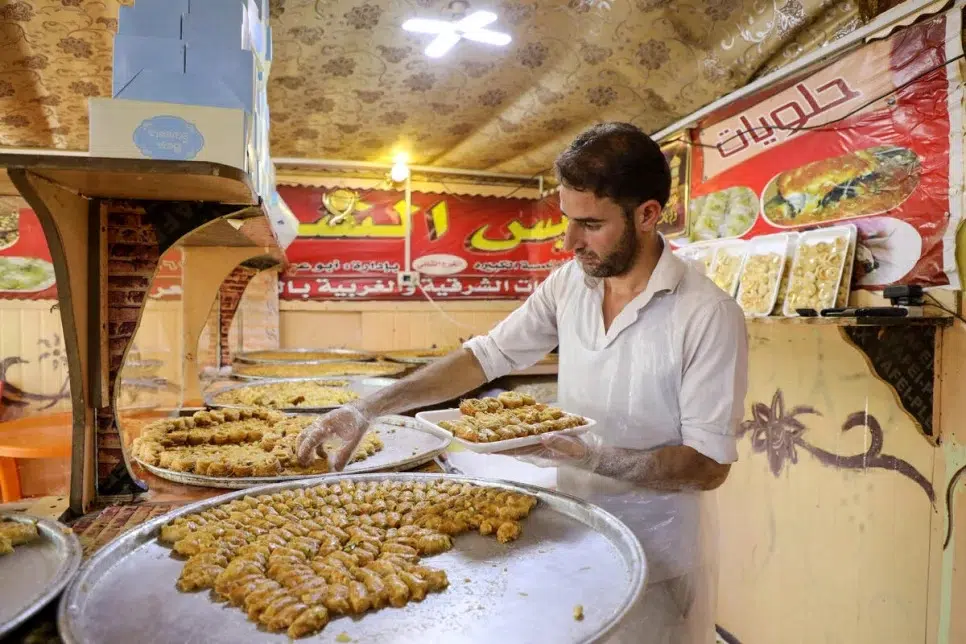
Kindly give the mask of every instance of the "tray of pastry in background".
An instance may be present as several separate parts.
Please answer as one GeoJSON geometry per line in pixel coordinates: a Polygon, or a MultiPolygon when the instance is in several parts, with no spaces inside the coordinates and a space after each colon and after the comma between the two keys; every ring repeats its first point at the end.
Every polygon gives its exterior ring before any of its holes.
{"type": "Polygon", "coordinates": [[[458,346],[449,346],[445,347],[435,347],[423,349],[399,350],[380,353],[380,357],[390,361],[406,364],[427,364],[435,361],[443,357],[458,348],[458,346]]]}
{"type": "Polygon", "coordinates": [[[709,276],[713,282],[732,297],[735,296],[741,274],[748,250],[748,243],[742,240],[734,240],[714,245],[715,249],[709,276]]]}
{"type": "Polygon", "coordinates": [[[515,392],[504,392],[495,397],[463,400],[458,409],[418,412],[416,418],[427,426],[443,430],[453,435],[453,440],[467,449],[480,453],[494,453],[539,444],[543,435],[550,432],[565,434],[578,434],[586,432],[597,423],[593,420],[565,412],[559,408],[539,403],[532,396],[515,392]]]}
{"type": "MultiPolygon", "coordinates": [[[[297,436],[319,416],[294,416],[268,409],[251,408],[202,411],[188,417],[163,419],[147,425],[132,445],[132,456],[149,472],[167,480],[188,485],[228,489],[240,489],[274,482],[331,475],[326,457],[320,457],[308,466],[299,465],[297,458],[297,436]]],[[[427,428],[413,419],[400,416],[386,416],[378,419],[362,439],[344,472],[350,473],[387,472],[412,468],[432,460],[448,447],[451,437],[448,432],[427,428]]]]}
{"type": "Polygon", "coordinates": [[[232,367],[232,378],[249,381],[271,379],[297,379],[327,377],[351,377],[355,376],[378,377],[389,377],[399,375],[411,367],[405,364],[382,362],[312,362],[308,363],[290,362],[250,364],[242,363],[234,363],[232,367]]]}
{"type": "Polygon", "coordinates": [[[358,350],[339,348],[330,348],[328,349],[283,349],[250,351],[237,354],[234,358],[236,362],[252,364],[321,363],[344,362],[363,362],[375,360],[376,356],[369,352],[358,350]]]}
{"type": "Polygon", "coordinates": [[[56,598],[78,570],[83,555],[79,540],[68,527],[53,520],[16,513],[10,514],[0,513],[0,639],[18,627],[56,598]]]}
{"type": "Polygon", "coordinates": [[[794,255],[788,287],[783,306],[783,314],[788,317],[796,317],[798,309],[813,309],[818,312],[824,309],[835,307],[851,241],[855,232],[855,225],[845,225],[811,230],[800,234],[794,255]]]}
{"type": "Polygon", "coordinates": [[[764,317],[770,315],[777,299],[790,242],[790,233],[757,237],[749,242],[747,254],[742,268],[739,287],[736,299],[747,316],[754,317],[764,317]]]}
{"type": "Polygon", "coordinates": [[[263,407],[289,413],[323,413],[366,396],[397,381],[389,378],[369,378],[348,377],[344,378],[313,378],[262,380],[229,386],[206,392],[204,398],[207,407],[221,409],[240,409],[252,407],[263,407]]]}

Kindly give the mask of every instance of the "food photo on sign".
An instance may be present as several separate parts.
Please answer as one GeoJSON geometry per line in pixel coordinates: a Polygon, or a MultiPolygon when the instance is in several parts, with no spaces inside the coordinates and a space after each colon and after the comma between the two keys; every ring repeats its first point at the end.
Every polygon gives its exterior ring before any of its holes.
{"type": "MultiPolygon", "coordinates": [[[[963,178],[962,147],[961,80],[956,62],[962,57],[960,12],[951,12],[914,25],[883,40],[872,42],[819,70],[787,81],[766,95],[713,113],[690,134],[692,152],[687,234],[670,239],[682,254],[696,261],[720,255],[720,244],[734,240],[747,240],[749,254],[757,238],[768,237],[779,246],[805,243],[828,252],[828,260],[839,264],[844,287],[874,290],[896,283],[959,289],[955,258],[955,232],[960,221],[963,178]],[[818,239],[815,229],[826,229],[831,232],[818,239]]],[[[819,303],[836,299],[831,278],[819,303]]],[[[780,266],[780,246],[769,261],[780,266]]]]}
{"type": "Polygon", "coordinates": [[[56,295],[54,268],[40,222],[32,210],[24,208],[5,208],[0,214],[0,299],[27,299],[31,300],[54,299],[56,295]]]}
{"type": "Polygon", "coordinates": [[[406,270],[406,195],[401,191],[279,186],[279,192],[299,221],[299,235],[287,250],[289,265],[279,281],[279,297],[288,300],[338,299],[514,299],[527,297],[549,272],[570,258],[562,249],[566,222],[554,197],[541,200],[416,192],[411,192],[410,267],[420,275],[416,284],[400,284],[396,274],[406,270]]]}
{"type": "MultiPolygon", "coordinates": [[[[29,208],[10,207],[0,210],[0,300],[57,300],[57,288],[53,262],[43,229],[37,215],[29,208]]],[[[182,253],[180,247],[173,247],[165,252],[160,259],[148,296],[154,300],[178,300],[182,294],[182,253]]]]}

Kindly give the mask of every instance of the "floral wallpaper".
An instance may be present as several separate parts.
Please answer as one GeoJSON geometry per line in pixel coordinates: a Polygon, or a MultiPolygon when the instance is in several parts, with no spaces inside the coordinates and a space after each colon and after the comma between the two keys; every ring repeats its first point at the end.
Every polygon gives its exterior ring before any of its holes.
{"type": "MultiPolygon", "coordinates": [[[[409,17],[455,18],[453,8],[466,3],[472,12],[477,4],[439,0],[274,0],[270,9],[276,49],[270,80],[273,156],[385,161],[397,147],[407,147],[416,163],[537,174],[547,169],[558,151],[579,129],[599,119],[629,120],[653,132],[770,70],[855,29],[865,18],[894,3],[866,0],[497,0],[485,4],[500,16],[493,28],[510,33],[515,40],[502,49],[463,40],[443,59],[429,59],[422,54],[428,37],[401,31],[400,24],[409,17]]],[[[119,0],[5,0],[0,6],[0,146],[84,149],[87,143],[87,97],[109,94],[113,36],[119,0]]]]}

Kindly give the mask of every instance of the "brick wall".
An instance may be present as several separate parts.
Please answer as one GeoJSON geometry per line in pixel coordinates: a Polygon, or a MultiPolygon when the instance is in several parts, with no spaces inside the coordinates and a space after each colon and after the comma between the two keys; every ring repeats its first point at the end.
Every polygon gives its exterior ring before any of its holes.
{"type": "Polygon", "coordinates": [[[237,266],[221,285],[219,296],[220,306],[219,316],[220,322],[219,345],[220,352],[219,361],[219,366],[226,366],[231,364],[232,359],[229,341],[229,331],[236,312],[245,290],[253,277],[259,272],[255,269],[242,266],[237,266]]]}
{"type": "MultiPolygon", "coordinates": [[[[106,202],[109,209],[107,220],[108,290],[108,326],[110,395],[113,400],[115,380],[123,364],[125,352],[135,333],[140,312],[147,296],[160,255],[155,229],[148,223],[146,215],[142,209],[121,203],[106,202]]],[[[114,417],[113,406],[98,409],[97,428],[98,481],[105,479],[122,460],[121,441],[114,417]]]]}

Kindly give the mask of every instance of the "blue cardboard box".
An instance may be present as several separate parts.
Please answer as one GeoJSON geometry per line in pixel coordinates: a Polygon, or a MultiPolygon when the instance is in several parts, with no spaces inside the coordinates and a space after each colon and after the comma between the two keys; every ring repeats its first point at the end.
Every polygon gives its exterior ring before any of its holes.
{"type": "Polygon", "coordinates": [[[182,34],[182,14],[173,7],[169,8],[164,7],[158,8],[151,6],[145,8],[141,6],[146,0],[139,0],[135,6],[123,5],[119,7],[118,16],[118,29],[116,33],[131,36],[141,36],[180,39],[182,34]]]}
{"type": "Polygon", "coordinates": [[[251,96],[246,99],[239,96],[236,88],[231,87],[219,79],[206,74],[180,73],[167,72],[144,69],[129,82],[115,98],[125,100],[148,101],[236,109],[249,112],[253,100],[251,96]]]}
{"type": "Polygon", "coordinates": [[[182,23],[182,37],[186,42],[204,44],[234,49],[241,49],[247,47],[249,38],[246,32],[246,9],[240,0],[213,0],[209,2],[199,2],[195,0],[190,3],[189,11],[184,17],[182,23]]]}
{"type": "Polygon", "coordinates": [[[250,136],[251,120],[244,111],[200,106],[98,98],[89,100],[90,122],[90,138],[89,147],[91,155],[118,158],[147,158],[161,160],[191,160],[221,163],[249,171],[246,159],[246,151],[250,136]]]}
{"type": "Polygon", "coordinates": [[[187,74],[210,78],[214,81],[219,82],[233,91],[246,111],[252,112],[254,106],[256,73],[255,55],[249,50],[229,49],[206,44],[188,43],[186,47],[186,57],[185,70],[187,74]]]}
{"type": "Polygon", "coordinates": [[[113,83],[112,95],[116,97],[133,78],[144,69],[151,69],[164,72],[185,73],[185,43],[178,39],[118,34],[114,40],[113,83]]]}

